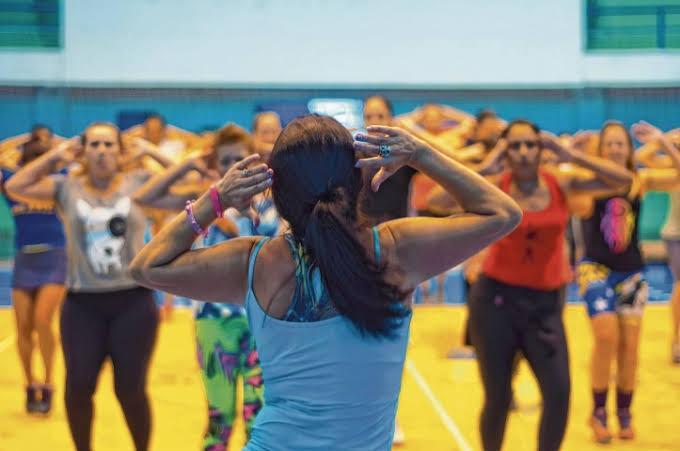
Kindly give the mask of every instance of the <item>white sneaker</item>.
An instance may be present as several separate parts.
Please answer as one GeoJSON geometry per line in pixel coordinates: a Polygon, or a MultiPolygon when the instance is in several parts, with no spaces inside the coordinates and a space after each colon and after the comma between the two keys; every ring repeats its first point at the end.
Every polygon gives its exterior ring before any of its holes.
{"type": "Polygon", "coordinates": [[[399,424],[395,422],[395,426],[393,440],[393,445],[403,445],[405,441],[405,436],[403,431],[399,425],[399,424]]]}

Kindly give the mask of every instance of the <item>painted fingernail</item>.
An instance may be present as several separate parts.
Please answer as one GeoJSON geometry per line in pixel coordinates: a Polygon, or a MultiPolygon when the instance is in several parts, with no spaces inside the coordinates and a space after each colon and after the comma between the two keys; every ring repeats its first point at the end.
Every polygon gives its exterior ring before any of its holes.
{"type": "Polygon", "coordinates": [[[355,140],[362,141],[365,139],[364,135],[360,134],[356,134],[358,135],[355,135],[355,140]]]}

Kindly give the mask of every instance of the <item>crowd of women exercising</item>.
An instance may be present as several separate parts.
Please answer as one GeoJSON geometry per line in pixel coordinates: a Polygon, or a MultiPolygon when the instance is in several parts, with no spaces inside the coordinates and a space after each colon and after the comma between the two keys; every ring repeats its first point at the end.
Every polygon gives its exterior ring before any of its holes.
{"type": "Polygon", "coordinates": [[[611,120],[599,130],[557,136],[524,119],[504,120],[488,109],[474,116],[447,106],[429,105],[397,117],[388,98],[374,95],[363,102],[364,129],[351,131],[327,116],[299,116],[284,127],[275,111],[256,114],[250,131],[231,123],[215,131],[194,134],[168,124],[161,115],[150,115],[143,124],[123,131],[109,122],[93,122],[79,136],[65,140],[43,125],[0,143],[2,189],[16,222],[16,247],[12,285],[18,349],[25,379],[27,413],[49,414],[55,389],[52,374],[57,338],[51,321],[58,310],[66,374],[63,392],[72,439],[78,451],[91,450],[94,390],[104,361],[112,362],[116,395],[137,450],[147,450],[153,422],[146,387],[150,358],[156,343],[159,313],[153,292],[166,292],[165,314],[170,315],[173,295],[193,299],[197,353],[209,409],[202,450],[226,450],[238,408],[247,427],[247,450],[386,449],[405,440],[395,420],[415,288],[460,264],[467,266],[469,322],[466,328],[475,353],[485,394],[479,428],[484,450],[500,450],[512,398],[511,381],[520,355],[536,376],[543,401],[537,449],[555,451],[561,446],[569,414],[570,382],[569,355],[562,315],[567,284],[575,280],[592,326],[593,347],[590,373],[593,409],[575,415],[588,417],[594,440],[600,443],[636,438],[631,405],[636,387],[640,327],[648,292],[638,231],[642,196],[649,191],[668,191],[671,207],[662,233],[675,282],[672,298],[671,361],[680,365],[680,130],[663,131],[643,120],[629,128],[611,120]],[[44,379],[38,379],[31,366],[35,335],[44,366],[44,379]],[[610,387],[616,398],[615,429],[606,409],[610,387]],[[236,404],[237,382],[243,385],[243,405],[236,404]]]}

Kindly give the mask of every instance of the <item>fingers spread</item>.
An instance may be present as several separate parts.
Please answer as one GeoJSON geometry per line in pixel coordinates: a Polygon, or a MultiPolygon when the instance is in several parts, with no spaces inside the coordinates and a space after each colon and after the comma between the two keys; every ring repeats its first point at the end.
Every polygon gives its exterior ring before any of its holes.
{"type": "Polygon", "coordinates": [[[381,167],[388,163],[388,159],[380,157],[373,157],[369,158],[365,158],[357,160],[355,167],[362,168],[376,168],[381,167]]]}
{"type": "Polygon", "coordinates": [[[235,164],[234,167],[241,170],[245,169],[251,164],[256,161],[260,158],[260,154],[252,154],[254,155],[250,155],[242,160],[235,164]]]}
{"type": "Polygon", "coordinates": [[[375,133],[384,134],[390,136],[395,137],[400,135],[400,129],[396,127],[383,126],[377,125],[367,127],[367,131],[371,133],[375,133]]]}
{"type": "Polygon", "coordinates": [[[354,143],[354,147],[355,151],[364,152],[364,153],[378,155],[379,153],[379,146],[376,145],[363,142],[355,141],[354,143]]]}
{"type": "Polygon", "coordinates": [[[251,175],[268,172],[269,168],[266,164],[263,163],[248,169],[250,175],[251,173],[251,175]]]}
{"type": "Polygon", "coordinates": [[[394,174],[394,171],[386,168],[382,166],[377,173],[376,173],[371,182],[371,187],[374,192],[378,191],[381,184],[391,176],[394,174]]]}
{"type": "Polygon", "coordinates": [[[271,180],[273,172],[270,168],[264,172],[255,173],[241,179],[241,183],[239,185],[245,188],[249,188],[260,183],[271,180]]]}
{"type": "Polygon", "coordinates": [[[359,142],[369,143],[380,146],[379,145],[387,143],[387,137],[383,136],[367,134],[362,134],[360,133],[355,136],[355,140],[359,142]]]}
{"type": "Polygon", "coordinates": [[[271,187],[273,181],[269,178],[258,183],[244,187],[242,193],[244,197],[249,198],[258,194],[271,187]]]}

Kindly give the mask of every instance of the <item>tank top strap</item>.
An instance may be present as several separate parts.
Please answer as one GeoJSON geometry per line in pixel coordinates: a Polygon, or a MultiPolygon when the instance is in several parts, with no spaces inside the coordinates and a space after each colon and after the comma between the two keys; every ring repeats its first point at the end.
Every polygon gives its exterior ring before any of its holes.
{"type": "Polygon", "coordinates": [[[381,262],[381,250],[379,238],[379,232],[377,226],[372,227],[373,236],[373,240],[374,248],[376,263],[380,264],[381,262]]]}
{"type": "Polygon", "coordinates": [[[551,194],[551,204],[556,206],[555,201],[560,207],[567,206],[567,201],[566,196],[561,187],[557,179],[554,175],[549,172],[541,169],[539,173],[545,181],[551,194]]]}
{"type": "Polygon", "coordinates": [[[253,288],[254,268],[256,259],[258,254],[263,246],[270,238],[264,238],[257,242],[252,249],[249,259],[248,272],[248,291],[250,292],[253,288]]]}

